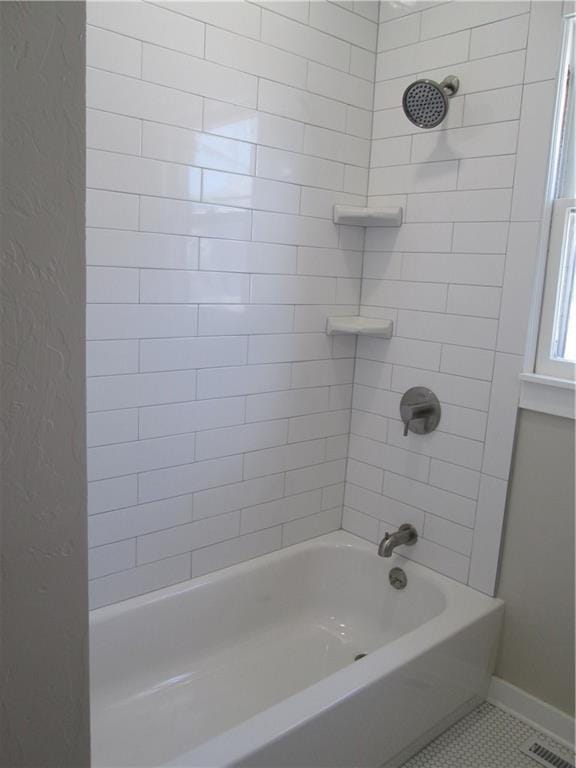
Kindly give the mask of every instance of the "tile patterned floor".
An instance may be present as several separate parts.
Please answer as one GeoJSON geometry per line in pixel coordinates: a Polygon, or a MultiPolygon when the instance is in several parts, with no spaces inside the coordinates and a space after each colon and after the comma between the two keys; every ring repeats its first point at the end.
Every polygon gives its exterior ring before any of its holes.
{"type": "Polygon", "coordinates": [[[574,754],[541,734],[512,715],[486,702],[450,728],[405,764],[402,768],[538,768],[539,763],[519,751],[518,747],[529,737],[538,737],[544,745],[549,747],[570,763],[574,763],[574,754]]]}

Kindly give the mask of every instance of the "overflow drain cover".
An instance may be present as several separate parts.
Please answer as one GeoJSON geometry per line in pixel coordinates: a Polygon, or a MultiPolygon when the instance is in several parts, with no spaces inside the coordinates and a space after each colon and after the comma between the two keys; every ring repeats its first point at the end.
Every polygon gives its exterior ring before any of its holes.
{"type": "Polygon", "coordinates": [[[407,578],[406,573],[400,567],[395,567],[390,570],[389,575],[389,581],[392,587],[398,590],[404,589],[407,584],[407,578]]]}

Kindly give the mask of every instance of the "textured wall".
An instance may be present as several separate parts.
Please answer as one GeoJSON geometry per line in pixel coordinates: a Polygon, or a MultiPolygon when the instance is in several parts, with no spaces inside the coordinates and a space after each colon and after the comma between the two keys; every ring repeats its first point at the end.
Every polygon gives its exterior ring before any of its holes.
{"type": "Polygon", "coordinates": [[[5,3],[0,3],[1,126],[0,337],[2,348],[0,442],[2,465],[0,496],[2,536],[1,598],[0,763],[6,767],[31,766],[62,768],[89,765],[85,484],[84,367],[84,4],[71,2],[5,3]]]}
{"type": "Polygon", "coordinates": [[[91,547],[91,598],[94,607],[177,582],[340,527],[356,339],[325,336],[326,315],[358,313],[364,230],[331,223],[334,202],[366,203],[378,4],[362,1],[345,5],[302,0],[284,2],[96,2],[88,4],[87,157],[89,536],[91,547]]]}
{"type": "Polygon", "coordinates": [[[557,71],[562,3],[550,2],[461,2],[453,3],[382,4],[379,28],[369,203],[404,205],[406,223],[397,231],[370,230],[366,236],[361,312],[394,319],[396,333],[390,342],[362,338],[358,344],[351,434],[343,526],[375,542],[388,527],[411,521],[420,531],[421,540],[404,554],[489,594],[494,590],[523,359],[542,210],[557,71]],[[402,89],[420,76],[441,80],[449,73],[461,77],[460,91],[451,101],[448,118],[435,130],[418,130],[401,112],[402,89]],[[429,386],[439,396],[443,411],[439,429],[429,436],[403,435],[398,406],[404,390],[417,385],[429,386]]]}
{"type": "Polygon", "coordinates": [[[504,629],[496,674],[516,686],[574,716],[574,516],[575,500],[574,477],[574,421],[528,411],[521,411],[512,470],[498,592],[498,596],[506,601],[504,629]]]}

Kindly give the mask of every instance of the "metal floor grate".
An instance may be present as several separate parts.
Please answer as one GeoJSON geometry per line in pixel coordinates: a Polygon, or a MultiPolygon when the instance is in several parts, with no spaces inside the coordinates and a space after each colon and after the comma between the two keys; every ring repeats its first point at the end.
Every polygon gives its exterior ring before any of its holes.
{"type": "Polygon", "coordinates": [[[538,739],[530,738],[519,747],[520,751],[527,755],[546,768],[574,768],[574,764],[568,761],[558,754],[553,751],[542,743],[538,739]]]}

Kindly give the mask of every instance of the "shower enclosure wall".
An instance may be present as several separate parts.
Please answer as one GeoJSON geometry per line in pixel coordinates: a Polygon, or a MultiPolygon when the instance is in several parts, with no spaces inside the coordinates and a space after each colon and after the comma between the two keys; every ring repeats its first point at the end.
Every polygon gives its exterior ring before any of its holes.
{"type": "Polygon", "coordinates": [[[493,593],[542,203],[539,180],[545,168],[555,86],[557,46],[537,42],[560,22],[561,2],[413,4],[297,2],[89,2],[87,46],[88,324],[89,493],[92,607],[97,607],[181,581],[342,527],[375,543],[387,528],[411,522],[421,534],[406,556],[487,593],[493,593]],[[425,132],[408,121],[402,110],[402,92],[416,78],[442,79],[450,73],[461,79],[445,122],[425,132]],[[436,433],[403,437],[398,405],[403,392],[412,386],[430,386],[442,402],[442,421],[436,433]],[[404,223],[399,230],[342,226],[332,223],[332,205],[404,206],[404,223]],[[392,340],[325,335],[327,316],[360,314],[394,320],[392,340]]]}

